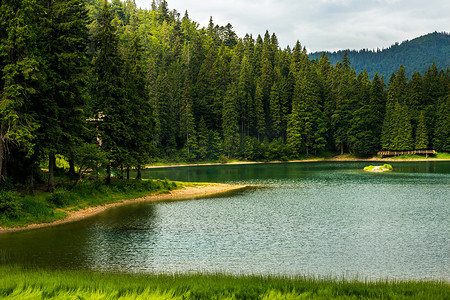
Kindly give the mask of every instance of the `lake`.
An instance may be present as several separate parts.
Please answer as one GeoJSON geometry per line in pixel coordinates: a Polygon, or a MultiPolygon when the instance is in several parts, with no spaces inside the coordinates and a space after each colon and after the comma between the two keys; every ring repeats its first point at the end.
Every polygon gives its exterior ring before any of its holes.
{"type": "Polygon", "coordinates": [[[340,277],[364,279],[450,279],[450,161],[438,162],[391,162],[395,172],[371,173],[362,171],[363,167],[374,162],[319,162],[181,167],[146,170],[143,175],[147,178],[167,178],[171,180],[246,184],[256,186],[245,190],[208,198],[160,203],[139,203],[116,208],[79,222],[48,228],[0,235],[0,261],[4,263],[63,269],[88,269],[106,271],[181,273],[196,272],[222,272],[234,274],[266,274],[291,276],[302,275],[321,277],[340,277]]]}

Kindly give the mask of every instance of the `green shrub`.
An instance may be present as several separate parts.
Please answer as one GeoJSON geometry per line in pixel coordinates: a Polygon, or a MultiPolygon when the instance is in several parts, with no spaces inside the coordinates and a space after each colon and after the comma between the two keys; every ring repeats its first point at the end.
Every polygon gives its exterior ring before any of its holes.
{"type": "Polygon", "coordinates": [[[367,166],[363,169],[366,170],[373,170],[374,168],[374,166],[372,165],[368,166],[367,166]]]}
{"type": "Polygon", "coordinates": [[[22,201],[23,205],[23,209],[24,215],[28,214],[36,218],[36,220],[39,219],[48,217],[53,216],[54,212],[52,208],[47,205],[43,199],[33,196],[25,196],[22,201]]]}
{"type": "Polygon", "coordinates": [[[226,156],[222,154],[223,155],[220,155],[219,159],[219,163],[224,164],[228,162],[228,160],[227,156],[226,156]]]}
{"type": "Polygon", "coordinates": [[[393,170],[393,167],[389,164],[385,164],[384,163],[383,168],[390,170],[393,170]]]}
{"type": "Polygon", "coordinates": [[[57,188],[47,199],[48,202],[54,205],[59,208],[68,206],[72,204],[74,204],[73,201],[73,194],[63,188],[57,188]]]}
{"type": "Polygon", "coordinates": [[[0,214],[2,214],[8,217],[9,218],[18,218],[22,211],[22,202],[21,204],[20,198],[16,193],[9,191],[0,191],[0,214]]]}

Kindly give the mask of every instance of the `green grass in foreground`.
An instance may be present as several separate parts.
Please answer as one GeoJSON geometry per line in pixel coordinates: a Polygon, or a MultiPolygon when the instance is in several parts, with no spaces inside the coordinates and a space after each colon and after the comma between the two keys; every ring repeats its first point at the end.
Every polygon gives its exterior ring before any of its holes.
{"type": "Polygon", "coordinates": [[[74,210],[116,202],[123,200],[138,198],[155,193],[166,193],[174,189],[182,187],[182,183],[178,183],[165,180],[125,180],[113,179],[110,185],[105,185],[103,180],[99,179],[97,180],[87,180],[71,189],[73,183],[62,184],[58,186],[54,193],[41,193],[33,196],[9,191],[0,191],[0,226],[5,227],[19,227],[34,223],[45,223],[65,218],[67,214],[60,210],[74,210]]]}
{"type": "Polygon", "coordinates": [[[366,282],[304,278],[292,278],[257,276],[199,275],[142,275],[99,273],[83,271],[60,271],[26,270],[15,267],[0,267],[0,299],[158,299],[449,299],[450,291],[448,283],[440,282],[406,281],[388,281],[366,282]]]}

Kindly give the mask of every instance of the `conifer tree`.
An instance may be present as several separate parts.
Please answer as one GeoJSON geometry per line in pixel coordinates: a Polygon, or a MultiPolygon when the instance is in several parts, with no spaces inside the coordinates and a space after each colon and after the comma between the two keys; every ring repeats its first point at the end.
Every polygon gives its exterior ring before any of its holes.
{"type": "MultiPolygon", "coordinates": [[[[108,3],[104,1],[98,32],[94,39],[95,44],[97,51],[93,64],[93,69],[95,76],[95,81],[93,86],[94,106],[95,112],[100,120],[98,126],[102,147],[110,156],[110,160],[116,166],[120,165],[121,156],[124,152],[123,145],[128,143],[130,133],[126,127],[126,118],[130,117],[129,112],[127,110],[128,105],[125,90],[125,86],[122,67],[123,61],[118,48],[118,39],[115,29],[111,23],[112,18],[108,3]]],[[[107,178],[106,183],[110,184],[111,169],[111,165],[107,165],[107,178]]]]}
{"type": "Polygon", "coordinates": [[[264,96],[262,86],[258,83],[255,93],[254,109],[256,125],[257,132],[258,136],[258,140],[261,142],[264,138],[266,130],[266,123],[264,109],[264,96]]]}
{"type": "Polygon", "coordinates": [[[270,99],[270,109],[271,125],[272,137],[275,139],[281,137],[282,129],[282,114],[280,102],[279,89],[277,83],[274,83],[271,90],[270,99]]]}
{"type": "Polygon", "coordinates": [[[190,81],[186,71],[185,80],[183,88],[183,92],[181,100],[180,115],[180,130],[184,137],[185,141],[185,145],[187,152],[187,156],[188,162],[192,157],[192,150],[196,148],[197,144],[196,137],[195,125],[195,121],[192,108],[192,89],[190,81]]]}
{"type": "Polygon", "coordinates": [[[325,141],[324,135],[326,130],[320,103],[318,80],[311,66],[307,66],[303,77],[298,77],[293,100],[293,106],[288,127],[288,143],[293,153],[297,154],[302,148],[305,152],[308,158],[312,147],[316,151],[324,149],[325,141]]]}
{"type": "Polygon", "coordinates": [[[160,130],[159,137],[159,141],[160,145],[167,155],[168,155],[175,149],[176,145],[176,141],[175,139],[177,130],[176,126],[177,122],[177,109],[173,98],[171,92],[171,88],[169,76],[168,71],[164,71],[160,73],[156,81],[157,91],[157,107],[159,122],[160,130]]]}
{"type": "Polygon", "coordinates": [[[209,132],[205,121],[203,117],[201,117],[201,118],[198,125],[198,131],[197,129],[198,135],[198,157],[201,159],[206,159],[208,152],[208,146],[209,132]]]}
{"type": "Polygon", "coordinates": [[[331,123],[333,131],[333,135],[334,143],[343,155],[345,146],[349,144],[348,134],[351,124],[350,124],[355,106],[356,97],[355,94],[355,73],[346,55],[344,55],[343,62],[337,65],[335,70],[336,74],[335,74],[333,91],[336,95],[335,108],[331,117],[331,123]]]}
{"type": "Polygon", "coordinates": [[[436,112],[436,126],[434,132],[434,137],[433,142],[434,148],[438,151],[446,152],[450,152],[450,96],[445,96],[447,97],[442,97],[438,100],[436,112]]]}
{"type": "Polygon", "coordinates": [[[411,123],[408,110],[404,111],[401,110],[402,106],[407,108],[407,81],[405,71],[402,64],[396,74],[392,74],[390,81],[386,104],[386,109],[381,138],[381,145],[384,150],[408,150],[413,147],[412,136],[412,132],[410,132],[411,123]],[[405,147],[408,149],[401,149],[405,147]]]}
{"type": "Polygon", "coordinates": [[[126,90],[126,96],[129,100],[127,110],[131,116],[126,121],[126,128],[133,133],[129,135],[130,139],[130,143],[126,148],[131,154],[130,161],[126,162],[128,167],[133,166],[139,167],[144,164],[149,160],[152,146],[151,145],[152,136],[154,128],[153,113],[149,98],[149,94],[148,87],[146,83],[146,77],[142,65],[142,59],[143,47],[137,31],[136,17],[133,13],[131,16],[132,29],[132,38],[126,53],[128,53],[125,65],[127,71],[125,75],[127,79],[126,90]]]}
{"type": "Polygon", "coordinates": [[[421,111],[420,114],[416,130],[415,141],[415,149],[418,150],[428,149],[428,138],[427,131],[425,123],[423,111],[421,111]]]}
{"type": "Polygon", "coordinates": [[[252,125],[254,116],[253,111],[253,101],[252,97],[253,89],[253,81],[250,62],[247,55],[244,55],[241,64],[240,73],[238,81],[238,96],[239,118],[241,121],[241,132],[244,134],[249,135],[251,130],[252,125]]]}
{"type": "Polygon", "coordinates": [[[235,154],[238,148],[239,144],[239,133],[238,116],[236,98],[237,100],[237,84],[232,84],[227,92],[224,100],[223,109],[222,119],[223,135],[223,146],[229,158],[235,154]]]}
{"type": "Polygon", "coordinates": [[[397,130],[398,130],[397,136],[393,139],[398,142],[396,149],[403,150],[413,150],[414,146],[414,141],[412,132],[412,128],[411,121],[408,108],[406,104],[400,105],[399,103],[398,108],[399,106],[397,117],[399,121],[397,130]]]}
{"type": "Polygon", "coordinates": [[[213,128],[213,123],[215,123],[213,110],[214,96],[216,95],[216,91],[215,84],[216,74],[214,66],[217,59],[217,50],[214,46],[210,47],[206,56],[201,65],[197,78],[195,86],[195,97],[197,101],[194,104],[194,116],[203,116],[206,123],[209,128],[213,128]]]}
{"type": "Polygon", "coordinates": [[[299,41],[297,41],[295,47],[294,45],[290,66],[290,72],[291,76],[295,76],[294,77],[298,75],[302,69],[302,61],[303,63],[302,54],[302,49],[301,45],[299,41]]]}
{"type": "Polygon", "coordinates": [[[408,83],[408,106],[414,117],[415,123],[418,123],[416,119],[419,117],[420,113],[419,113],[422,108],[424,104],[423,85],[422,75],[418,72],[414,72],[411,79],[408,83]]]}
{"type": "Polygon", "coordinates": [[[349,143],[349,147],[354,151],[361,153],[367,153],[374,152],[377,148],[379,144],[377,135],[379,126],[379,117],[376,108],[371,100],[371,84],[366,70],[360,73],[357,80],[356,93],[357,100],[355,103],[355,110],[353,111],[350,128],[348,133],[349,143]]]}
{"type": "Polygon", "coordinates": [[[0,183],[7,179],[6,165],[8,154],[8,149],[13,144],[21,146],[27,156],[31,156],[35,150],[35,131],[39,125],[32,117],[29,105],[30,100],[36,96],[38,86],[44,76],[40,70],[39,51],[35,46],[39,43],[39,36],[35,33],[40,31],[37,10],[37,3],[33,1],[29,3],[24,1],[1,1],[0,6],[0,111],[0,183]]]}
{"type": "Polygon", "coordinates": [[[87,14],[84,8],[84,2],[80,0],[72,0],[66,1],[59,0],[55,1],[42,3],[43,13],[39,18],[39,22],[42,29],[40,33],[40,59],[42,63],[42,69],[45,74],[45,79],[39,89],[41,97],[32,102],[33,110],[37,112],[36,118],[41,125],[36,133],[41,153],[49,153],[49,171],[48,190],[53,191],[55,185],[53,173],[55,166],[55,154],[71,154],[70,150],[79,144],[85,131],[86,117],[84,111],[85,104],[84,96],[87,79],[88,64],[86,51],[88,40],[87,14]]]}
{"type": "Polygon", "coordinates": [[[268,116],[271,89],[273,84],[273,68],[271,63],[269,59],[268,58],[264,58],[262,62],[261,72],[261,76],[258,82],[260,86],[262,94],[262,102],[265,115],[268,116]]]}

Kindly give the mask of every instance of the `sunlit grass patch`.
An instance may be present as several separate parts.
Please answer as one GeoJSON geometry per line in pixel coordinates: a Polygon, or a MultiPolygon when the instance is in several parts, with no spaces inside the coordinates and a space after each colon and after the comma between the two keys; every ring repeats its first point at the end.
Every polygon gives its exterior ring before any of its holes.
{"type": "Polygon", "coordinates": [[[166,180],[125,180],[113,179],[110,185],[105,185],[102,179],[87,180],[73,187],[73,183],[60,184],[53,193],[40,193],[33,196],[9,191],[0,191],[0,226],[5,227],[19,227],[34,223],[48,223],[65,218],[67,214],[61,210],[72,211],[88,207],[97,206],[117,202],[123,200],[134,199],[157,193],[166,193],[183,186],[179,183],[166,180]]]}
{"type": "Polygon", "coordinates": [[[163,275],[159,274],[125,274],[99,273],[87,271],[55,271],[26,269],[2,266],[0,270],[0,298],[5,299],[448,299],[450,295],[449,284],[441,281],[391,281],[383,280],[374,282],[339,279],[320,279],[308,277],[286,277],[251,275],[243,276],[237,276],[218,274],[163,275]]]}

